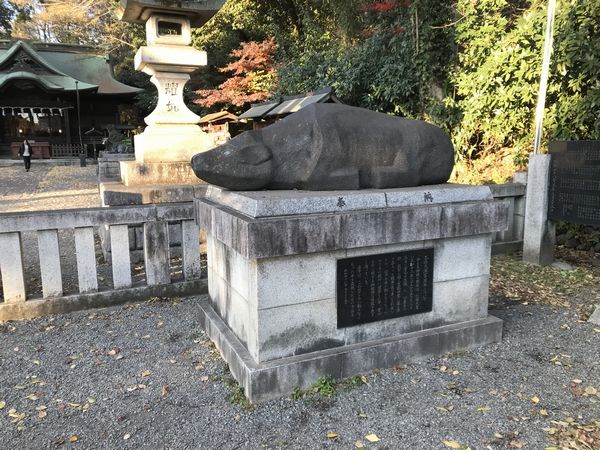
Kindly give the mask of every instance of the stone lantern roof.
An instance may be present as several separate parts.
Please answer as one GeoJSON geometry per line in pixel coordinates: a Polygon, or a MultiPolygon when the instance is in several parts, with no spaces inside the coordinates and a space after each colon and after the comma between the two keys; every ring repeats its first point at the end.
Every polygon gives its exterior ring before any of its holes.
{"type": "Polygon", "coordinates": [[[160,13],[165,14],[185,16],[190,20],[192,27],[200,27],[210,20],[219,10],[224,4],[226,0],[179,0],[175,1],[163,0],[121,0],[120,19],[127,22],[143,24],[148,20],[151,14],[160,13]]]}

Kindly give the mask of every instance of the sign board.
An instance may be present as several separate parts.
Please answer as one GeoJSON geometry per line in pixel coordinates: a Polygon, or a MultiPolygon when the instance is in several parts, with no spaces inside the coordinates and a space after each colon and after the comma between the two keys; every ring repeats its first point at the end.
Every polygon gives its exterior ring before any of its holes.
{"type": "Polygon", "coordinates": [[[365,256],[337,260],[337,327],[341,328],[432,311],[434,249],[430,248],[418,250],[365,256]]]}
{"type": "Polygon", "coordinates": [[[549,151],[551,155],[548,212],[548,219],[555,221],[564,221],[587,225],[600,226],[600,141],[558,141],[550,143],[549,151]]]}

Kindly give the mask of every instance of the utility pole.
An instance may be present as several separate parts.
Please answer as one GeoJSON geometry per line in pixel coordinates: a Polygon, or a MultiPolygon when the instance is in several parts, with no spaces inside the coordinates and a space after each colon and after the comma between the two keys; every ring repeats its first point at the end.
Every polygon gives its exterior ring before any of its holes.
{"type": "Polygon", "coordinates": [[[79,89],[78,87],[79,81],[75,80],[76,89],[77,109],[78,124],[79,140],[79,141],[81,148],[83,148],[82,137],[81,123],[80,104],[80,100],[79,89]]]}
{"type": "Polygon", "coordinates": [[[543,124],[545,108],[545,104],[548,82],[550,61],[552,52],[554,27],[556,8],[556,0],[549,0],[548,5],[548,15],[545,40],[542,68],[535,121],[536,125],[534,147],[534,154],[538,154],[540,149],[543,130],[543,124]]]}

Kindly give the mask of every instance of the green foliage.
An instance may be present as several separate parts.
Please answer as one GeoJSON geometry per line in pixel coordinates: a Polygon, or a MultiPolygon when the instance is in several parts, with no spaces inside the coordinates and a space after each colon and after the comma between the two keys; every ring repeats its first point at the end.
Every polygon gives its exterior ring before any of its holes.
{"type": "Polygon", "coordinates": [[[326,375],[319,378],[316,383],[312,387],[312,391],[318,394],[323,397],[331,398],[336,396],[336,388],[337,382],[331,375],[326,375]]]}
{"type": "Polygon", "coordinates": [[[280,91],[284,93],[304,92],[328,85],[334,86],[338,95],[347,103],[389,113],[412,117],[438,116],[446,109],[442,102],[448,70],[454,58],[452,29],[441,26],[453,18],[453,9],[445,2],[438,0],[421,0],[409,6],[399,3],[391,10],[381,12],[365,10],[366,2],[355,6],[354,14],[362,17],[363,34],[348,45],[341,45],[324,27],[313,34],[317,37],[312,44],[301,47],[296,54],[290,55],[280,70],[280,91]]]}
{"type": "Polygon", "coordinates": [[[338,381],[329,375],[326,375],[321,377],[305,391],[303,391],[297,387],[293,390],[290,396],[291,400],[312,399],[322,397],[331,398],[336,396],[339,391],[346,391],[368,384],[367,377],[363,375],[359,375],[338,381]]]}
{"type": "MultiPolygon", "coordinates": [[[[496,153],[504,148],[510,148],[516,162],[523,165],[532,148],[534,127],[533,119],[537,98],[546,20],[546,2],[537,1],[493,0],[478,1],[458,0],[458,8],[463,17],[456,27],[459,50],[459,62],[450,78],[457,92],[455,99],[448,99],[448,104],[461,112],[462,117],[455,127],[453,137],[461,158],[471,160],[491,152],[496,153]]],[[[599,36],[600,2],[562,1],[559,6],[556,18],[554,52],[548,91],[545,122],[546,142],[551,139],[587,139],[600,137],[600,86],[596,74],[600,68],[600,41],[599,36]]]]}
{"type": "Polygon", "coordinates": [[[600,2],[596,0],[583,2],[571,0],[564,1],[557,17],[556,30],[555,61],[551,86],[549,93],[550,102],[548,126],[552,132],[551,137],[557,139],[600,139],[600,80],[598,76],[600,69],[600,2]]]}
{"type": "Polygon", "coordinates": [[[230,376],[229,367],[225,371],[224,383],[229,391],[229,395],[228,399],[231,404],[236,405],[245,410],[250,411],[255,409],[255,405],[252,404],[247,398],[243,389],[234,378],[230,376]]]}

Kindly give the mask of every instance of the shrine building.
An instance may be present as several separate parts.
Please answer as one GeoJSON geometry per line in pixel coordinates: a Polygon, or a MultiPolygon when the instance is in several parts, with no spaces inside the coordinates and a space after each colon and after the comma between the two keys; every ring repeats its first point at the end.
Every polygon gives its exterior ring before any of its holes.
{"type": "Polygon", "coordinates": [[[119,110],[121,105],[131,104],[140,89],[120,83],[115,78],[108,58],[99,54],[96,48],[85,46],[20,41],[0,41],[0,158],[15,157],[21,142],[26,139],[33,143],[35,157],[56,157],[73,156],[81,151],[80,142],[86,149],[86,144],[97,143],[107,135],[107,130],[120,125],[119,110]]]}

